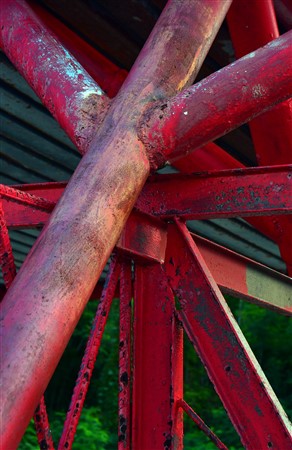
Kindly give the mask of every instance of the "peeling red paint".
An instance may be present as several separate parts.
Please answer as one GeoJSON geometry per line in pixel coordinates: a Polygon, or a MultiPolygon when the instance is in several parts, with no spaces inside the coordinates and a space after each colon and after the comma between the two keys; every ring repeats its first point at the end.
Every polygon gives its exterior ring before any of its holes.
{"type": "Polygon", "coordinates": [[[175,224],[169,226],[169,236],[166,256],[165,269],[172,288],[180,303],[181,308],[179,314],[186,332],[206,368],[209,376],[229,415],[232,422],[241,438],[243,445],[248,448],[266,448],[270,445],[276,448],[290,448],[292,441],[290,423],[288,419],[252,353],[203,259],[185,225],[177,220],[175,224]]]}
{"type": "Polygon", "coordinates": [[[109,100],[102,90],[77,61],[60,43],[49,29],[41,21],[27,3],[18,0],[1,0],[0,45],[11,61],[25,78],[44,104],[64,129],[73,142],[82,154],[86,151],[96,131],[102,122],[109,105],[109,100]]]}
{"type": "Polygon", "coordinates": [[[291,44],[292,30],[264,47],[255,51],[204,79],[190,88],[186,89],[171,100],[160,102],[146,112],[141,123],[140,136],[153,160],[153,167],[157,168],[164,161],[172,161],[221,136],[284,100],[292,96],[292,71],[291,44]]]}
{"type": "Polygon", "coordinates": [[[132,344],[131,346],[132,308],[131,304],[132,298],[132,278],[131,261],[124,260],[121,268],[120,287],[120,324],[119,347],[119,383],[118,406],[119,425],[118,428],[118,450],[130,450],[131,446],[131,399],[132,377],[132,344]]]}
{"type": "MultiPolygon", "coordinates": [[[[4,277],[8,287],[13,279],[13,258],[6,226],[47,225],[3,302],[4,320],[4,388],[10,400],[4,405],[5,432],[4,447],[16,447],[37,402],[45,388],[115,243],[123,258],[121,280],[120,364],[119,379],[119,448],[182,449],[183,427],[182,406],[190,412],[183,402],[182,323],[203,361],[244,443],[252,448],[278,447],[284,448],[292,442],[287,435],[288,425],[279,405],[236,326],[212,277],[185,227],[176,218],[176,225],[170,225],[167,244],[165,226],[161,219],[172,219],[176,215],[194,218],[291,212],[287,168],[240,169],[226,173],[210,173],[187,177],[176,176],[151,179],[136,204],[159,219],[135,211],[129,216],[150,170],[206,142],[290,95],[292,84],[286,78],[291,71],[287,46],[291,33],[179,94],[174,95],[193,81],[231,2],[208,0],[201,1],[169,2],[125,83],[110,108],[108,99],[96,84],[24,2],[3,0],[1,40],[3,48],[82,152],[88,151],[48,221],[48,216],[64,189],[64,184],[30,186],[21,190],[0,186],[7,221],[2,220],[1,242],[6,249],[4,266],[8,259],[12,275],[4,277]],[[134,374],[131,369],[131,265],[128,256],[135,260],[134,374]],[[181,301],[182,311],[176,314],[173,294],[160,265],[165,259],[165,265],[173,291],[181,301]],[[155,106],[155,113],[142,128],[141,141],[136,131],[155,106]],[[13,200],[17,206],[13,211],[6,206],[13,200]],[[20,418],[16,430],[12,418],[16,415],[20,418]],[[26,350],[24,342],[29,342],[34,352],[26,350]],[[23,320],[24,314],[30,314],[30,322],[23,320]],[[282,63],[289,69],[282,74],[282,63]],[[37,383],[31,385],[32,372],[37,383]]],[[[71,447],[118,279],[121,263],[119,259],[112,264],[108,282],[104,289],[71,402],[59,448],[71,447]]],[[[214,269],[216,282],[251,299],[247,261],[239,261],[224,250],[224,255],[238,275],[234,286],[214,269]]],[[[43,402],[36,418],[40,444],[53,449],[45,409],[43,402]]],[[[272,303],[272,307],[287,313],[292,307],[272,303]]],[[[234,167],[226,155],[223,162],[234,167]]],[[[216,259],[208,247],[209,260],[216,259]]],[[[253,298],[264,306],[264,300],[253,298]]]]}

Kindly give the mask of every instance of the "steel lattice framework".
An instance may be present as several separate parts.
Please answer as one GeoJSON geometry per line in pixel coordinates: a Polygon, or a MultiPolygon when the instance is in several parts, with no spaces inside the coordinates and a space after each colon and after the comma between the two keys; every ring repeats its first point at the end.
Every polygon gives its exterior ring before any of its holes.
{"type": "Polygon", "coordinates": [[[229,25],[238,60],[196,84],[192,84],[231,4],[231,0],[201,0],[169,1],[128,76],[117,70],[103,57],[95,53],[96,80],[90,77],[84,68],[66,49],[47,26],[45,12],[20,0],[1,0],[1,48],[26,79],[84,156],[69,183],[49,183],[10,187],[1,185],[1,264],[7,291],[1,306],[2,348],[1,370],[2,386],[2,449],[16,448],[33,414],[41,448],[54,449],[43,397],[47,385],[89,298],[96,295],[96,283],[114,248],[114,254],[82,362],[58,449],[71,448],[112,301],[118,285],[120,294],[119,405],[119,449],[179,449],[183,447],[183,410],[222,450],[226,447],[184,400],[182,378],[183,328],[193,344],[245,447],[249,449],[292,448],[291,426],[227,305],[221,290],[291,316],[291,279],[231,251],[190,233],[184,222],[189,219],[244,217],[278,243],[287,266],[291,269],[291,182],[291,151],[292,31],[279,37],[272,2],[259,0],[234,3],[228,14],[229,25]],[[245,168],[211,141],[251,119],[251,130],[260,168],[245,168]],[[17,276],[8,234],[8,227],[36,226],[46,225],[17,276]],[[168,161],[179,167],[184,174],[148,176],[168,161]],[[258,281],[270,279],[269,287],[259,289],[249,281],[250,270],[258,281]],[[200,165],[206,155],[206,170],[196,175],[196,154],[200,165]],[[108,98],[97,82],[115,97],[108,98]],[[134,319],[130,304],[134,300],[134,319]]]}

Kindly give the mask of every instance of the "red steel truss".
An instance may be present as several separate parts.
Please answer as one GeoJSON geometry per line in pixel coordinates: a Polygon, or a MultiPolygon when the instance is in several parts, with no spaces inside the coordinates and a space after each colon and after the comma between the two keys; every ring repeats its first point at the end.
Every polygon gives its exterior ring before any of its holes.
{"type": "MultiPolygon", "coordinates": [[[[0,185],[0,261],[7,292],[1,304],[2,356],[1,360],[2,420],[1,436],[3,449],[15,449],[34,413],[40,448],[54,449],[43,394],[87,302],[98,290],[97,281],[113,249],[115,253],[99,303],[58,448],[71,448],[113,298],[119,285],[120,309],[119,389],[118,407],[119,411],[118,445],[120,449],[183,449],[183,410],[220,449],[227,448],[183,399],[183,328],[199,355],[244,445],[250,449],[271,448],[286,449],[292,446],[291,425],[226,304],[220,290],[288,315],[292,315],[291,279],[208,241],[190,234],[184,220],[244,216],[283,246],[291,241],[286,231],[279,236],[274,220],[283,227],[288,225],[291,212],[291,128],[291,109],[287,106],[292,93],[292,31],[278,37],[271,2],[234,1],[228,16],[232,39],[239,56],[252,52],[200,82],[191,86],[231,4],[231,0],[201,0],[169,1],[128,76],[72,34],[72,40],[55,18],[51,24],[57,36],[47,27],[50,22],[46,12],[21,0],[1,0],[1,47],[45,104],[84,156],[69,182],[9,187],[0,185]],[[257,116],[250,124],[259,160],[269,167],[245,168],[210,141],[257,116]],[[43,231],[16,277],[8,227],[44,226],[43,231]],[[203,168],[205,173],[147,176],[170,160],[187,172],[203,168]],[[237,23],[248,21],[252,30],[258,25],[252,14],[262,20],[262,36],[258,42],[237,23]],[[272,148],[281,140],[287,142],[278,161],[272,148]],[[261,139],[267,126],[274,139],[261,139]],[[274,126],[281,114],[281,132],[274,126]],[[272,214],[278,217],[272,220],[262,217],[272,214]],[[111,101],[103,89],[114,97],[111,101]],[[242,36],[247,44],[241,47],[242,36]],[[258,50],[273,37],[273,41],[258,50]]],[[[290,257],[288,245],[281,253],[289,266],[290,257]]]]}

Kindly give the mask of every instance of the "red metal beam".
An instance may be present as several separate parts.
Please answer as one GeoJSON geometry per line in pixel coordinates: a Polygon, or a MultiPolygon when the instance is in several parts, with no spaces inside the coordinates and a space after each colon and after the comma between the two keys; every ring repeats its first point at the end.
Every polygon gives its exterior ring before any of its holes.
{"type": "MultiPolygon", "coordinates": [[[[260,1],[262,0],[245,0],[241,1],[235,0],[228,14],[228,24],[237,59],[243,56],[278,37],[279,33],[272,0],[260,1]]],[[[291,131],[292,109],[292,100],[288,100],[253,120],[249,124],[258,160],[261,165],[276,164],[284,164],[291,163],[291,159],[292,135],[291,131]]]]}
{"type": "Polygon", "coordinates": [[[13,186],[13,195],[7,195],[6,192],[10,193],[10,187],[5,186],[5,189],[1,189],[1,194],[7,227],[12,228],[41,227],[49,220],[51,211],[60,198],[68,182],[55,182],[51,183],[41,183],[13,186]],[[23,191],[24,195],[18,193],[23,191]]]}
{"type": "Polygon", "coordinates": [[[109,100],[102,90],[83,68],[55,37],[53,33],[41,22],[26,2],[19,0],[1,0],[0,35],[0,46],[27,81],[81,152],[85,152],[96,130],[103,120],[109,105],[109,100]]]}
{"type": "MultiPolygon", "coordinates": [[[[291,214],[291,165],[237,169],[230,170],[205,172],[189,175],[176,174],[152,176],[137,200],[136,207],[142,212],[146,213],[145,220],[153,220],[146,215],[150,214],[164,219],[175,215],[182,216],[187,219],[200,219],[230,217],[239,217],[278,214],[291,214]]],[[[48,219],[49,213],[41,210],[51,211],[60,197],[67,183],[38,184],[17,186],[18,189],[8,187],[0,188],[0,195],[3,199],[3,205],[7,222],[7,226],[12,228],[44,225],[48,219]]],[[[120,241],[121,246],[127,247],[127,235],[123,235],[124,244],[120,241]]],[[[148,247],[146,242],[141,252],[144,256],[148,247]]]]}
{"type": "MultiPolygon", "coordinates": [[[[228,16],[228,24],[233,44],[237,57],[241,57],[279,36],[279,34],[273,4],[271,0],[262,1],[260,0],[235,0],[228,16]]],[[[292,134],[291,130],[292,118],[292,98],[251,121],[249,124],[257,158],[260,165],[285,164],[292,162],[292,134]]],[[[281,254],[287,265],[288,273],[292,276],[292,240],[291,229],[292,223],[291,218],[277,218],[271,217],[277,235],[276,239],[280,248],[281,254]]],[[[290,60],[292,60],[292,51],[290,42],[290,60]]]]}
{"type": "Polygon", "coordinates": [[[41,397],[40,403],[36,409],[34,416],[34,420],[35,426],[38,442],[40,449],[44,448],[47,450],[54,450],[54,445],[51,431],[50,426],[48,419],[44,396],[41,397]]]}
{"type": "MultiPolygon", "coordinates": [[[[192,173],[197,171],[213,169],[214,170],[219,170],[235,168],[239,167],[244,168],[244,166],[225,152],[220,147],[213,143],[210,143],[205,146],[188,155],[188,156],[175,161],[174,166],[185,173],[192,173]]],[[[292,260],[292,240],[290,231],[289,218],[284,218],[274,217],[247,217],[245,220],[279,245],[282,257],[287,264],[288,272],[291,276],[292,260]]]]}
{"type": "Polygon", "coordinates": [[[180,216],[187,220],[239,217],[278,214],[292,214],[292,165],[284,166],[238,169],[227,171],[201,173],[190,175],[173,174],[152,176],[144,188],[136,204],[137,208],[145,213],[152,214],[161,218],[170,218],[174,216],[180,216]]]}
{"type": "MultiPolygon", "coordinates": [[[[124,80],[126,75],[125,71],[120,70],[103,56],[81,39],[61,22],[37,4],[33,3],[30,5],[44,23],[46,27],[49,27],[60,39],[63,45],[76,57],[95,80],[112,96],[116,93],[124,80]]],[[[225,152],[221,151],[220,155],[220,162],[224,161],[224,166],[218,166],[218,146],[214,160],[214,153],[215,145],[210,143],[206,153],[203,149],[196,150],[195,161],[195,167],[192,160],[193,154],[189,157],[184,165],[182,160],[177,162],[177,166],[182,170],[194,171],[198,169],[225,168],[237,167],[237,162],[234,166],[230,165],[233,158],[229,157],[225,152]],[[202,164],[197,166],[201,158],[202,164]],[[212,145],[212,154],[210,154],[211,150],[212,145]]],[[[272,239],[276,240],[277,238],[279,227],[274,228],[273,224],[267,220],[257,219],[249,219],[251,223],[272,239]]],[[[90,123],[91,133],[93,135],[95,127],[97,130],[100,117],[91,117],[92,123],[90,123]]],[[[285,252],[286,261],[290,251],[290,245],[285,252]]],[[[88,142],[81,141],[78,143],[87,146],[88,142]]],[[[83,112],[79,118],[82,123],[84,116],[83,112]]],[[[81,146],[79,150],[83,153],[86,149],[81,146]]],[[[84,104],[81,109],[84,113],[84,104]]],[[[282,249],[287,247],[282,245],[282,249]]],[[[84,132],[88,133],[88,129],[84,132]]]]}
{"type": "Polygon", "coordinates": [[[210,378],[246,448],[254,449],[267,448],[289,448],[292,444],[291,425],[287,417],[260,368],[204,261],[185,225],[178,222],[174,225],[170,225],[165,267],[172,288],[180,303],[181,310],[179,314],[186,332],[205,366],[210,378]]]}
{"type": "MultiPolygon", "coordinates": [[[[203,238],[196,236],[195,240],[207,263],[217,283],[223,291],[283,314],[292,315],[292,302],[290,292],[292,284],[291,279],[264,266],[203,238]]],[[[136,261],[146,262],[156,262],[160,263],[164,261],[167,237],[166,224],[158,219],[134,210],[131,214],[116,245],[117,249],[128,255],[136,261]]],[[[8,227],[23,227],[37,225],[44,225],[48,219],[48,213],[30,208],[23,209],[22,205],[13,203],[11,209],[11,202],[4,202],[4,209],[8,227]]],[[[47,197],[57,202],[65,185],[53,182],[46,185],[40,184],[25,186],[28,190],[47,197]]],[[[92,298],[100,298],[100,289],[97,287],[92,294],[92,298]]]]}
{"type": "Polygon", "coordinates": [[[237,168],[244,168],[245,166],[229,154],[216,144],[211,142],[198,149],[194,152],[173,162],[173,166],[180,170],[180,171],[184,173],[189,174],[200,171],[215,170],[225,170],[237,168]]]}
{"type": "Polygon", "coordinates": [[[118,92],[120,88],[127,76],[127,71],[120,68],[113,63],[84,40],[53,15],[36,2],[29,2],[32,9],[46,26],[54,33],[65,48],[69,51],[96,82],[97,82],[110,98],[114,97],[118,92]]]}
{"type": "MultiPolygon", "coordinates": [[[[176,346],[181,346],[181,338],[175,337],[174,320],[174,302],[173,295],[168,285],[167,280],[159,263],[147,266],[136,265],[135,278],[134,350],[133,401],[133,437],[132,444],[133,448],[141,450],[175,449],[182,450],[182,427],[178,425],[180,417],[174,417],[174,411],[178,409],[177,400],[182,398],[182,352],[171,355],[176,346]]],[[[182,415],[178,410],[176,414],[182,415]]]]}
{"type": "Polygon", "coordinates": [[[292,279],[248,258],[212,242],[197,235],[191,234],[210,271],[216,282],[224,293],[230,294],[237,298],[243,299],[282,314],[292,316],[292,299],[291,295],[292,285],[292,279]]]}
{"type": "Polygon", "coordinates": [[[131,391],[133,382],[132,377],[132,347],[131,342],[132,320],[132,272],[131,261],[124,260],[121,267],[120,286],[120,322],[119,345],[119,383],[118,406],[118,450],[131,450],[131,391]]]}
{"type": "Polygon", "coordinates": [[[29,206],[49,212],[51,213],[55,206],[55,202],[50,201],[46,199],[29,193],[22,190],[16,189],[13,187],[0,184],[0,197],[9,200],[13,201],[17,203],[29,206]]]}
{"type": "Polygon", "coordinates": [[[141,260],[144,264],[148,262],[149,263],[157,262],[161,263],[164,261],[167,236],[166,224],[158,219],[134,210],[133,210],[127,221],[123,231],[116,245],[117,248],[130,256],[137,261],[141,260]]]}
{"type": "Polygon", "coordinates": [[[92,375],[95,363],[99,350],[104,331],[119,277],[121,269],[121,263],[116,257],[111,264],[108,275],[97,310],[80,368],[78,376],[71,400],[63,430],[57,450],[65,450],[72,447],[76,431],[92,375]]]}
{"type": "Polygon", "coordinates": [[[272,42],[213,74],[169,100],[147,110],[141,123],[140,136],[146,147],[153,167],[159,167],[162,161],[172,161],[221,136],[284,100],[292,96],[292,69],[291,46],[292,30],[272,42]]]}
{"type": "MultiPolygon", "coordinates": [[[[17,205],[7,201],[7,196],[3,195],[3,206],[8,227],[17,228],[21,228],[39,226],[43,226],[47,221],[49,217],[48,213],[43,212],[38,209],[32,209],[17,201],[17,205]]],[[[225,152],[214,144],[208,144],[207,148],[208,152],[206,160],[204,154],[204,149],[200,149],[190,156],[194,157],[198,154],[199,167],[197,169],[207,169],[206,164],[210,163],[210,167],[215,169],[217,164],[219,169],[224,169],[226,163],[231,166],[234,161],[234,166],[245,167],[229,156],[226,162],[225,152]],[[228,159],[230,163],[228,164],[228,159]]],[[[24,191],[32,195],[39,197],[45,197],[45,200],[53,203],[58,201],[67,183],[38,183],[36,184],[13,186],[18,190],[24,191]]],[[[248,221],[271,239],[276,241],[279,231],[275,227],[273,221],[268,221],[268,218],[256,217],[247,217],[248,221]]],[[[149,254],[149,258],[154,257],[154,260],[158,260],[159,256],[157,252],[162,247],[158,247],[146,245],[142,250],[144,259],[147,250],[148,252],[151,247],[155,254],[149,254]]],[[[191,172],[196,171],[196,166],[191,161],[188,168],[192,168],[191,172]]],[[[126,248],[125,242],[120,241],[120,246],[126,248]]],[[[122,236],[121,239],[129,239],[122,236]]]]}
{"type": "Polygon", "coordinates": [[[204,422],[198,414],[183,400],[179,401],[179,405],[193,421],[198,427],[201,431],[203,431],[206,435],[215,445],[215,446],[221,450],[228,450],[228,449],[213,432],[204,422]]]}
{"type": "Polygon", "coordinates": [[[2,205],[2,202],[0,198],[0,266],[2,270],[3,278],[5,285],[6,289],[10,288],[12,281],[14,280],[16,273],[16,269],[12,249],[8,232],[7,224],[2,205]]]}
{"type": "MultiPolygon", "coordinates": [[[[111,96],[115,94],[124,80],[126,74],[101,55],[94,49],[81,39],[57,19],[37,4],[33,3],[30,5],[44,23],[59,37],[62,43],[82,64],[85,68],[96,81],[101,83],[101,85],[111,96]],[[91,64],[94,59],[95,64],[91,64]]],[[[208,148],[208,155],[203,151],[197,150],[195,157],[196,165],[188,158],[183,168],[183,161],[178,161],[177,164],[181,170],[187,167],[189,171],[192,166],[191,172],[199,168],[203,169],[218,168],[229,168],[233,167],[227,162],[233,159],[227,155],[223,157],[225,152],[221,152],[220,160],[224,159],[225,167],[218,166],[218,157],[216,162],[210,154],[210,148],[208,148]],[[198,163],[201,157],[203,166],[198,167],[198,163]]],[[[250,219],[249,221],[272,239],[277,240],[277,236],[282,227],[275,226],[267,220],[257,219],[250,219]]],[[[292,253],[290,245],[281,244],[281,246],[285,259],[289,262],[289,254],[292,253]]],[[[91,130],[90,134],[94,132],[94,129],[98,127],[100,117],[93,117],[92,115],[90,125],[91,130]]],[[[81,109],[81,115],[78,119],[82,122],[84,118],[84,103],[81,109]]],[[[89,143],[81,141],[78,143],[86,146],[89,143]]],[[[276,128],[282,127],[282,119],[276,128]]],[[[83,154],[85,150],[81,145],[80,150],[83,154]]],[[[213,144],[207,144],[210,146],[217,147],[213,144]]],[[[260,35],[257,30],[256,36],[260,35]]],[[[85,133],[88,133],[88,129],[86,129],[85,133]]],[[[50,103],[50,98],[47,102],[50,103]]]]}
{"type": "Polygon", "coordinates": [[[273,0],[233,0],[233,3],[227,15],[227,22],[235,52],[237,59],[263,46],[269,42],[279,37],[279,32],[273,4],[273,0]]]}
{"type": "MultiPolygon", "coordinates": [[[[150,166],[145,149],[137,134],[137,124],[146,102],[153,102],[158,98],[171,96],[192,80],[202,61],[201,55],[205,55],[211,44],[210,38],[221,24],[230,2],[213,1],[195,2],[189,0],[182,4],[172,1],[168,3],[118,95],[115,99],[97,135],[93,138],[85,155],[70,181],[62,197],[12,285],[2,302],[3,357],[1,363],[2,388],[6,395],[2,407],[4,422],[2,440],[4,447],[16,447],[72,333],[108,258],[118,238],[150,171],[150,166]],[[16,432],[13,421],[15,416],[20,418],[16,432]],[[205,13],[204,21],[200,21],[203,9],[205,13]],[[30,315],[29,324],[25,318],[30,315]]],[[[18,67],[29,67],[37,52],[36,37],[43,37],[38,27],[34,41],[28,42],[22,28],[13,22],[9,15],[9,24],[5,23],[10,9],[21,7],[22,3],[4,1],[7,8],[1,33],[9,39],[14,33],[6,33],[6,26],[18,29],[24,41],[18,41],[17,54],[25,54],[18,67]],[[27,50],[21,48],[27,41],[27,50]],[[33,52],[27,51],[31,45],[33,52]]],[[[38,58],[38,72],[47,66],[45,59],[38,58]]],[[[60,62],[60,70],[68,67],[60,62]]],[[[47,71],[45,83],[50,84],[47,71]]]]}

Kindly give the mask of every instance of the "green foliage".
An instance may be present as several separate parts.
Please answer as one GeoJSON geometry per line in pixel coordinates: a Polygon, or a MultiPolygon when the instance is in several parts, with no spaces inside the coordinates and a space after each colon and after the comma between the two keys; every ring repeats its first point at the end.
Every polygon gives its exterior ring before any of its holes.
{"type": "MultiPolygon", "coordinates": [[[[114,300],[90,386],[73,447],[74,450],[92,449],[111,450],[117,448],[118,364],[118,330],[119,322],[118,301],[114,300]]],[[[228,297],[228,303],[245,336],[281,402],[288,413],[292,414],[292,380],[291,376],[292,364],[291,358],[292,322],[288,318],[248,303],[228,297]]],[[[238,450],[243,448],[237,435],[202,365],[191,344],[186,337],[185,341],[184,398],[227,446],[231,450],[238,450]]],[[[89,303],[51,382],[46,393],[47,406],[55,444],[60,436],[66,412],[77,375],[85,346],[97,305],[95,301],[89,303]]],[[[211,450],[216,448],[185,414],[184,449],[211,450]]],[[[37,450],[38,447],[33,424],[31,423],[20,445],[19,450],[37,450]]]]}
{"type": "MultiPolygon", "coordinates": [[[[74,440],[73,449],[77,449],[96,450],[97,448],[101,450],[105,450],[106,448],[105,444],[109,441],[109,436],[102,425],[99,418],[100,414],[96,408],[92,407],[90,408],[83,408],[83,409],[74,440]]],[[[53,416],[51,423],[51,427],[54,432],[54,436],[60,437],[62,430],[65,418],[65,414],[60,412],[56,412],[53,416]]]]}
{"type": "MultiPolygon", "coordinates": [[[[82,414],[78,426],[74,442],[73,449],[79,449],[94,450],[98,449],[102,450],[106,450],[106,445],[109,441],[109,435],[103,428],[99,417],[100,413],[98,413],[96,408],[90,407],[92,408],[83,408],[82,414]]],[[[39,450],[33,421],[32,420],[19,447],[19,450],[39,450]]],[[[56,445],[61,435],[65,418],[65,414],[58,411],[51,415],[50,425],[53,432],[53,437],[56,445]]]]}
{"type": "Polygon", "coordinates": [[[34,424],[33,420],[32,419],[21,442],[18,448],[18,450],[39,450],[34,424]]]}

